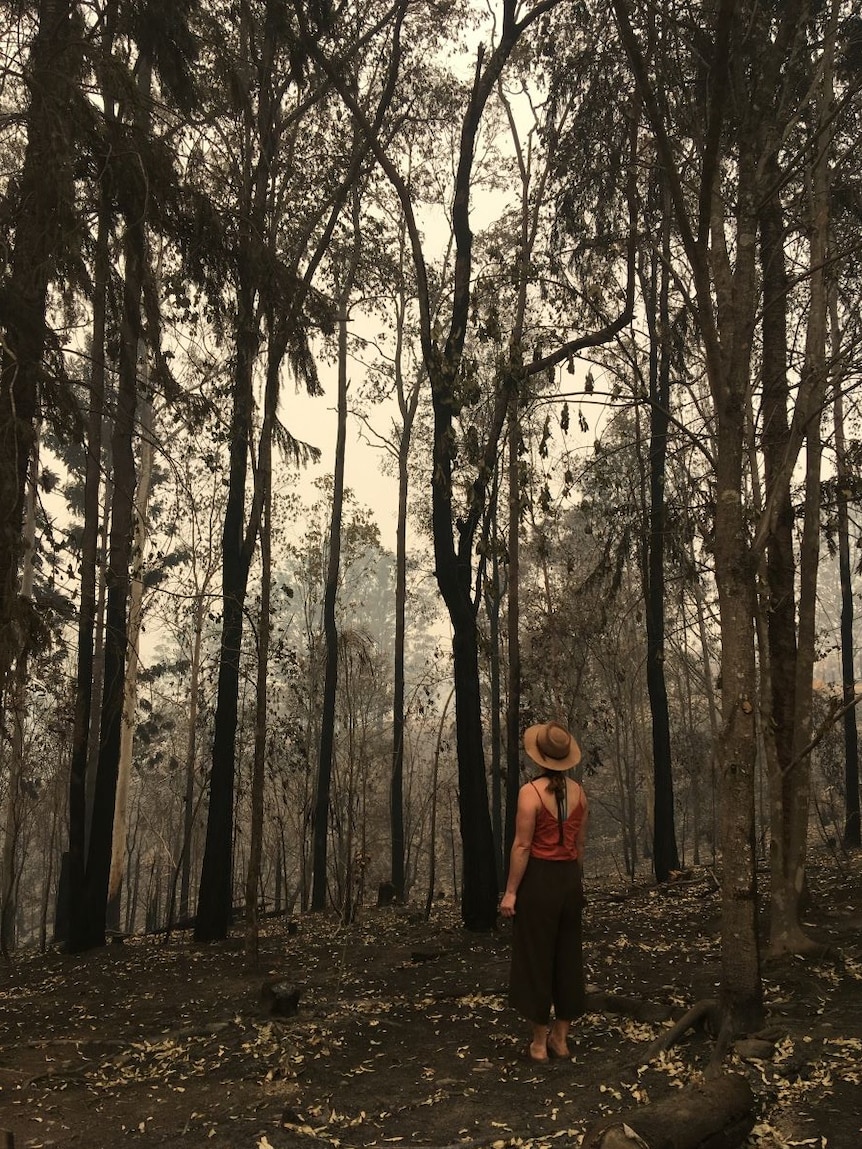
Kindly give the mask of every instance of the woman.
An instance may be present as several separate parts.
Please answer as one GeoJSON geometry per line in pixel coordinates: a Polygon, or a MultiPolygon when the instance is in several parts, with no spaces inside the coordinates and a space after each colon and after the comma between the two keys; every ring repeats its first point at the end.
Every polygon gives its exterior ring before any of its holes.
{"type": "Polygon", "coordinates": [[[580,748],[565,726],[554,721],[528,727],[523,740],[526,754],[543,769],[540,776],[520,787],[514,841],[511,851],[507,885],[500,906],[502,916],[514,918],[509,1003],[533,1025],[527,1056],[534,1062],[547,1062],[550,1057],[569,1057],[567,1039],[571,1022],[585,1011],[585,986],[582,951],[582,863],[588,810],[587,799],[581,786],[565,774],[581,760],[580,748]]]}

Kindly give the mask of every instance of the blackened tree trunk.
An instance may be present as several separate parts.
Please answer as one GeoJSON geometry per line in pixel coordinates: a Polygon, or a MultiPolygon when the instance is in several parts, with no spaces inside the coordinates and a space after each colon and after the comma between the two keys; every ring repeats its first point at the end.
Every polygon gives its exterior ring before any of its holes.
{"type": "Polygon", "coordinates": [[[772,870],[773,911],[771,917],[770,945],[773,952],[803,952],[813,946],[801,922],[804,895],[811,791],[811,759],[808,750],[812,734],[814,669],[817,658],[817,585],[821,545],[821,477],[823,450],[821,425],[828,392],[827,339],[828,304],[827,271],[829,256],[832,119],[834,113],[833,68],[838,22],[838,6],[833,4],[824,39],[814,102],[817,146],[805,179],[808,194],[809,298],[804,359],[794,417],[805,444],[805,498],[798,568],[799,588],[793,760],[788,771],[789,793],[782,826],[783,865],[772,870]],[[776,894],[780,888],[783,918],[775,914],[776,894]]]}
{"type": "Polygon", "coordinates": [[[201,660],[204,618],[207,611],[207,596],[212,568],[207,566],[202,583],[196,596],[193,609],[193,630],[188,697],[188,729],[185,759],[185,789],[180,867],[180,889],[178,913],[179,920],[186,921],[190,914],[191,864],[192,841],[196,809],[195,798],[195,773],[197,758],[197,729],[200,689],[201,660]]]}
{"type": "Polygon", "coordinates": [[[257,534],[257,521],[246,526],[245,502],[248,455],[252,424],[253,404],[252,376],[258,345],[258,331],[254,316],[254,293],[248,282],[242,282],[238,294],[237,336],[229,451],[230,457],[228,495],[222,534],[222,623],[206,839],[200,879],[194,934],[196,942],[220,940],[227,936],[231,921],[233,862],[232,855],[236,733],[240,680],[243,615],[251,558],[257,534]]]}
{"type": "Polygon", "coordinates": [[[264,490],[260,535],[261,576],[260,607],[257,641],[257,666],[253,764],[251,786],[251,816],[249,834],[249,851],[245,891],[245,967],[252,970],[257,968],[259,944],[258,904],[263,845],[269,656],[271,629],[270,615],[272,566],[271,557],[272,451],[274,403],[278,393],[277,369],[267,382],[267,409],[262,430],[258,467],[264,490]]]}
{"type": "Polygon", "coordinates": [[[324,591],[323,615],[325,650],[325,666],[315,802],[311,909],[317,911],[325,909],[327,901],[327,862],[329,826],[329,810],[334,742],[338,671],[338,637],[336,609],[340,562],[344,483],[344,463],[346,440],[346,303],[342,302],[339,317],[338,417],[328,559],[324,591]]]}
{"type": "MultiPolygon", "coordinates": [[[[519,452],[521,434],[517,394],[513,394],[509,401],[508,424],[508,569],[507,592],[508,672],[508,703],[506,713],[506,796],[505,833],[501,846],[503,857],[503,872],[501,876],[501,890],[506,880],[506,866],[514,839],[517,798],[521,780],[521,664],[520,631],[520,561],[521,483],[519,452]]],[[[561,719],[565,716],[553,714],[548,716],[561,719]]]]}
{"type": "Polygon", "coordinates": [[[451,490],[451,410],[445,402],[435,401],[434,479],[432,489],[432,514],[437,582],[451,620],[460,820],[462,831],[462,919],[467,929],[491,929],[497,918],[497,880],[482,734],[478,639],[475,605],[472,596],[472,549],[476,522],[473,516],[459,528],[459,545],[456,552],[452,533],[453,513],[451,490]]]}
{"type": "MultiPolygon", "coordinates": [[[[805,357],[796,394],[792,426],[782,445],[783,456],[773,460],[773,489],[767,492],[767,507],[771,498],[789,502],[790,472],[788,461],[795,459],[794,439],[806,443],[805,504],[800,550],[794,570],[787,556],[784,578],[788,590],[798,580],[795,642],[789,634],[794,622],[789,615],[782,620],[785,634],[782,646],[770,647],[774,707],[769,733],[776,732],[776,750],[771,789],[772,801],[770,943],[773,953],[802,952],[812,945],[801,924],[801,903],[804,887],[810,790],[810,758],[807,748],[811,740],[813,674],[816,655],[815,623],[820,545],[821,471],[822,446],[820,424],[827,393],[826,345],[828,304],[826,283],[829,225],[829,166],[832,105],[832,60],[835,48],[836,18],[833,7],[816,84],[812,87],[818,148],[805,175],[809,252],[809,304],[807,317],[805,357]],[[791,705],[775,696],[788,687],[792,694],[791,705]]],[[[787,404],[788,386],[786,378],[779,385],[776,405],[787,404]]],[[[778,171],[777,162],[769,174],[774,177],[778,171]]]]}
{"type": "MultiPolygon", "coordinates": [[[[26,788],[25,726],[27,714],[27,687],[29,658],[33,650],[32,636],[27,636],[17,654],[12,678],[8,710],[11,720],[11,733],[8,762],[5,831],[0,862],[0,952],[7,961],[14,947],[18,909],[18,891],[24,863],[22,836],[26,788]]],[[[26,511],[23,537],[25,543],[20,593],[23,603],[32,604],[33,598],[39,446],[37,437],[31,457],[25,500],[26,511]]]]}
{"type": "MultiPolygon", "coordinates": [[[[853,628],[854,610],[849,535],[849,488],[851,478],[847,463],[842,394],[842,380],[839,374],[836,379],[833,409],[837,476],[837,505],[840,585],[842,606],[840,626],[841,638],[843,724],[845,755],[845,815],[842,844],[849,849],[858,849],[862,844],[860,828],[859,757],[856,705],[855,649],[853,628]]],[[[831,293],[830,307],[834,352],[837,352],[839,326],[834,289],[831,293]]],[[[839,360],[837,354],[833,353],[834,362],[839,360]]]]}
{"type": "Polygon", "coordinates": [[[39,405],[39,384],[47,327],[45,323],[48,287],[57,257],[70,240],[74,222],[74,153],[70,114],[85,41],[75,0],[40,0],[37,9],[38,26],[23,79],[30,97],[26,115],[27,142],[16,199],[3,207],[16,215],[9,273],[3,284],[0,318],[3,330],[0,388],[0,714],[9,672],[17,653],[16,611],[26,477],[33,445],[39,405]]]}
{"type": "Polygon", "coordinates": [[[254,405],[253,376],[261,339],[260,291],[265,261],[261,237],[268,234],[267,209],[276,143],[278,117],[273,93],[276,23],[267,19],[254,54],[251,47],[257,32],[248,13],[243,12],[240,36],[248,59],[257,58],[257,101],[244,106],[242,130],[247,139],[257,139],[257,149],[250,148],[243,161],[239,192],[239,235],[234,255],[236,308],[233,330],[235,353],[229,438],[228,493],[222,532],[222,622],[205,847],[200,877],[194,935],[196,942],[223,940],[229,932],[232,913],[236,736],[241,675],[243,617],[250,567],[257,540],[261,511],[257,490],[247,520],[246,497],[249,453],[251,449],[254,405]]]}
{"type": "Polygon", "coordinates": [[[671,366],[669,295],[670,263],[670,206],[663,188],[662,237],[662,255],[660,269],[653,269],[653,283],[658,275],[658,309],[649,309],[651,316],[657,316],[658,324],[650,317],[650,364],[649,368],[650,408],[649,483],[650,493],[646,580],[647,682],[651,713],[654,787],[654,822],[653,863],[656,880],[663,883],[680,865],[676,839],[669,714],[665,670],[665,580],[664,576],[666,515],[665,490],[671,366]]]}
{"type": "MultiPolygon", "coordinates": [[[[407,417],[407,408],[402,400],[403,388],[399,385],[399,401],[402,411],[402,424],[398,449],[398,504],[396,530],[395,642],[393,693],[393,736],[392,767],[390,783],[390,849],[391,879],[398,903],[405,900],[405,844],[403,783],[404,765],[405,714],[404,710],[405,690],[406,584],[406,535],[409,482],[408,467],[410,432],[407,417]]],[[[418,388],[414,387],[410,402],[415,413],[418,388]]]]}
{"type": "Polygon", "coordinates": [[[69,783],[69,881],[67,889],[69,905],[64,912],[64,920],[79,918],[83,910],[87,831],[86,775],[90,751],[90,717],[92,712],[94,679],[94,652],[97,606],[97,562],[100,531],[100,486],[105,384],[105,339],[109,257],[110,199],[101,181],[94,267],[93,312],[90,389],[85,462],[84,515],[81,543],[81,577],[78,619],[78,635],[72,744],[69,783]]]}
{"type": "MultiPolygon", "coordinates": [[[[784,214],[778,191],[763,202],[760,212],[760,256],[764,298],[761,325],[763,366],[762,435],[766,496],[773,506],[773,520],[766,548],[766,572],[770,598],[767,619],[768,660],[770,688],[763,712],[773,732],[775,759],[771,780],[773,809],[777,811],[772,833],[779,835],[787,781],[787,769],[792,758],[795,703],[796,627],[795,558],[793,540],[794,516],[789,479],[784,473],[786,456],[790,448],[790,428],[787,414],[789,394],[787,362],[787,300],[788,286],[784,247],[784,214]]],[[[773,187],[779,188],[778,165],[774,157],[770,159],[766,175],[773,187]]]]}
{"type": "Polygon", "coordinates": [[[89,720],[88,747],[84,781],[85,858],[89,845],[99,749],[99,735],[101,716],[101,703],[104,680],[104,657],[107,580],[106,574],[109,550],[110,512],[113,501],[114,487],[111,473],[110,446],[111,418],[107,415],[103,422],[102,441],[105,456],[102,493],[102,520],[100,528],[97,553],[95,623],[93,635],[92,687],[89,720]]]}

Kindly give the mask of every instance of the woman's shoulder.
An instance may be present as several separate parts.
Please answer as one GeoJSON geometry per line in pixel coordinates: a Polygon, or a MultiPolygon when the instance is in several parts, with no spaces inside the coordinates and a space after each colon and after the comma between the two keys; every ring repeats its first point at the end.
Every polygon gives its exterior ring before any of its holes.
{"type": "Polygon", "coordinates": [[[573,779],[569,779],[570,785],[570,793],[573,786],[574,790],[574,794],[578,802],[586,806],[588,803],[586,791],[581,783],[573,779]]]}
{"type": "Polygon", "coordinates": [[[519,800],[528,800],[535,803],[541,803],[541,792],[536,779],[529,779],[520,787],[519,794],[519,800]]]}

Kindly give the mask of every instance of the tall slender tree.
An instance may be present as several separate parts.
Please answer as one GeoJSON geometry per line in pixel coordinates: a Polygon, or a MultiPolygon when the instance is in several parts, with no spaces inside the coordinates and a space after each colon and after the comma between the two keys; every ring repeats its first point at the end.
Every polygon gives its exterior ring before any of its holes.
{"type": "Polygon", "coordinates": [[[356,284],[362,250],[362,234],[358,190],[355,186],[352,193],[351,243],[341,265],[334,268],[338,332],[337,427],[327,566],[324,587],[323,616],[325,644],[325,664],[314,823],[312,910],[324,910],[327,900],[327,851],[331,778],[335,736],[339,654],[339,638],[336,617],[336,605],[340,579],[341,541],[346,455],[348,375],[348,327],[351,299],[356,284]]]}
{"type": "Polygon", "coordinates": [[[647,654],[646,672],[652,723],[653,776],[654,780],[653,865],[656,880],[663,883],[680,867],[675,828],[674,793],[668,701],[665,674],[665,569],[667,530],[666,486],[672,347],[669,297],[671,270],[670,206],[664,184],[660,179],[658,194],[661,202],[660,257],[652,261],[650,295],[646,310],[650,333],[649,386],[649,515],[644,580],[646,607],[647,654]]]}
{"type": "MultiPolygon", "coordinates": [[[[843,724],[845,750],[845,813],[842,840],[846,849],[862,848],[862,825],[860,821],[859,756],[856,714],[856,694],[854,612],[850,550],[849,490],[851,485],[851,473],[848,465],[844,421],[844,405],[842,391],[843,374],[836,370],[833,403],[834,434],[836,459],[836,491],[841,609],[840,629],[841,635],[842,697],[844,709],[843,724]]],[[[832,363],[840,363],[840,327],[834,284],[830,292],[830,322],[832,338],[832,363]]]]}
{"type": "Polygon", "coordinates": [[[39,0],[35,8],[36,29],[24,75],[29,101],[25,114],[27,141],[20,175],[3,206],[5,217],[15,219],[13,247],[0,293],[0,323],[3,329],[0,398],[0,716],[8,675],[19,650],[18,577],[22,548],[25,485],[41,401],[42,361],[48,333],[46,318],[49,288],[59,262],[68,255],[77,227],[74,184],[76,146],[73,112],[85,110],[80,84],[85,38],[77,0],[39,0]]]}

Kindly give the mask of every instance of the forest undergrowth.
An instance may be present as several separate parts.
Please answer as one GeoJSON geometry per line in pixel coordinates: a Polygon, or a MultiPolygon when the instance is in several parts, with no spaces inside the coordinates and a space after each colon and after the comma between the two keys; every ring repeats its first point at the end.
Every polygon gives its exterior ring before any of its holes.
{"type": "MultiPolygon", "coordinates": [[[[413,908],[367,908],[350,927],[327,915],[303,915],[294,934],[275,922],[266,927],[257,971],[245,971],[241,930],[219,945],[194,945],[188,935],[129,939],[84,956],[25,953],[3,968],[0,1019],[0,1128],[13,1132],[16,1149],[78,1146],[101,1149],[123,1145],[268,1149],[419,1145],[533,1149],[578,1144],[590,1121],[662,1099],[705,1073],[714,1046],[711,1035],[696,1030],[646,1065],[643,1054],[675,1018],[718,991],[720,906],[716,883],[709,869],[693,869],[672,885],[591,885],[585,930],[592,1010],[573,1028],[570,1059],[538,1068],[523,1057],[525,1030],[506,1005],[509,927],[485,935],[465,932],[450,901],[438,901],[427,924],[413,908]],[[298,1011],[293,1017],[273,1017],[261,988],[270,978],[298,987],[298,1011]]],[[[862,1139],[862,861],[821,854],[811,863],[809,929],[826,947],[820,956],[763,961],[768,1026],[762,1046],[733,1048],[726,1067],[747,1077],[756,1098],[755,1126],[746,1145],[760,1149],[860,1149],[862,1139]]]]}

